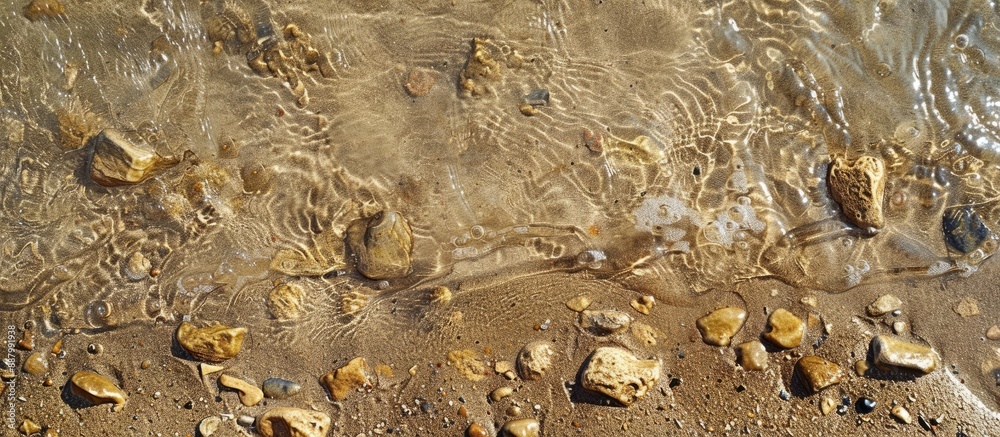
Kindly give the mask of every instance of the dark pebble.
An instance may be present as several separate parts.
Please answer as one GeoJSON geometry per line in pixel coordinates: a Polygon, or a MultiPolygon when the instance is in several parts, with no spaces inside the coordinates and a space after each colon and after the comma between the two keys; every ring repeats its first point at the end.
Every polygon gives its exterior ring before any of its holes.
{"type": "Polygon", "coordinates": [[[193,401],[188,401],[184,406],[184,408],[189,410],[193,409],[193,401]]]}
{"type": "Polygon", "coordinates": [[[962,253],[968,253],[974,251],[989,235],[990,231],[970,205],[950,208],[944,212],[942,223],[945,239],[949,246],[962,253]]]}
{"type": "Polygon", "coordinates": [[[790,393],[784,390],[781,390],[779,394],[779,397],[783,400],[789,400],[791,396],[790,393]]]}
{"type": "Polygon", "coordinates": [[[877,402],[874,400],[864,397],[859,398],[855,405],[856,411],[861,414],[867,414],[872,412],[876,408],[877,402]]]}
{"type": "Polygon", "coordinates": [[[844,405],[841,405],[837,407],[836,411],[838,415],[845,416],[848,411],[848,406],[844,405]]]}
{"type": "Polygon", "coordinates": [[[681,385],[682,381],[680,378],[672,378],[670,382],[669,381],[669,386],[671,389],[681,385]]]}

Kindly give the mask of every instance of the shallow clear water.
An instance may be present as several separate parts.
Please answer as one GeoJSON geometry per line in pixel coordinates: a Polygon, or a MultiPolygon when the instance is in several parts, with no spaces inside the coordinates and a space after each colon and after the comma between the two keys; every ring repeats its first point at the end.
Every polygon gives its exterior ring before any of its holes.
{"type": "MultiPolygon", "coordinates": [[[[864,306],[886,290],[903,296],[911,336],[942,351],[944,362],[962,369],[962,384],[942,375],[920,378],[917,393],[952,392],[973,405],[957,426],[1000,426],[996,406],[1000,348],[979,338],[998,319],[995,265],[1000,147],[1000,31],[993,2],[634,2],[458,2],[305,2],[225,1],[65,2],[62,14],[34,17],[24,1],[0,3],[0,315],[20,330],[27,321],[44,350],[60,338],[80,347],[100,341],[108,352],[93,356],[80,349],[60,363],[55,387],[42,388],[41,377],[23,376],[18,415],[76,434],[81,425],[60,412],[58,387],[84,367],[114,373],[134,398],[148,396],[166,375],[133,370],[144,358],[180,373],[193,363],[168,347],[181,319],[249,327],[253,341],[237,360],[244,377],[263,381],[265,369],[309,381],[310,401],[292,398],[281,405],[312,405],[335,416],[335,433],[352,435],[387,426],[412,434],[457,434],[466,424],[443,430],[439,416],[396,416],[409,397],[435,398],[441,380],[387,382],[375,395],[331,408],[315,378],[359,354],[394,368],[398,379],[411,365],[441,362],[449,350],[491,347],[511,360],[521,345],[541,335],[560,345],[568,382],[590,349],[562,302],[585,292],[599,305],[626,310],[634,297],[652,294],[659,306],[644,322],[660,333],[658,345],[627,344],[630,349],[664,360],[671,374],[709,375],[732,363],[731,354],[687,341],[695,319],[723,302],[753,309],[745,336],[763,328],[767,309],[784,306],[839,322],[826,347],[801,347],[848,365],[887,324],[865,317],[864,306]],[[412,268],[403,276],[370,279],[357,271],[358,253],[343,241],[379,211],[397,211],[412,228],[412,268]],[[830,162],[874,155],[885,164],[884,222],[874,235],[852,224],[830,194],[830,162]],[[114,128],[179,162],[136,184],[105,188],[90,176],[97,132],[114,128]],[[965,253],[946,241],[942,217],[963,206],[987,228],[965,253]],[[298,320],[276,320],[266,305],[270,291],[284,282],[301,285],[307,297],[298,320]],[[951,309],[966,295],[979,301],[980,316],[961,318],[951,309]],[[674,358],[681,347],[704,353],[703,365],[689,369],[674,358]],[[431,301],[428,291],[439,284],[451,288],[456,298],[446,307],[431,301]],[[479,48],[496,64],[469,84],[479,48]],[[532,327],[548,319],[561,320],[550,333],[532,327]]],[[[241,407],[214,383],[176,386],[169,398],[208,398],[196,411],[182,410],[173,422],[132,422],[164,406],[160,401],[130,401],[144,410],[114,418],[137,432],[190,432],[207,413],[259,414],[241,407]]],[[[547,435],[564,435],[573,415],[618,414],[562,394],[558,377],[525,383],[525,416],[538,416],[547,435]]],[[[722,420],[699,413],[693,392],[675,417],[690,424],[722,420]]],[[[754,409],[728,388],[701,387],[716,402],[754,409]]],[[[790,366],[757,382],[762,392],[789,382],[790,366]]],[[[473,419],[500,426],[500,407],[472,412],[473,419]]],[[[448,384],[489,393],[443,369],[448,384]]],[[[95,421],[109,413],[73,408],[74,414],[95,421]]],[[[841,386],[877,387],[880,381],[860,378],[841,386]]],[[[583,428],[621,430],[616,424],[590,422],[583,428]]],[[[804,420],[781,426],[802,431],[815,426],[804,420]]],[[[715,430],[753,427],[748,424],[715,423],[715,430]]],[[[652,401],[636,407],[650,411],[671,401],[652,401]]],[[[876,434],[918,429],[868,428],[876,434]]],[[[813,415],[817,397],[801,397],[813,415]]],[[[655,428],[654,421],[634,425],[632,431],[655,428]]]]}

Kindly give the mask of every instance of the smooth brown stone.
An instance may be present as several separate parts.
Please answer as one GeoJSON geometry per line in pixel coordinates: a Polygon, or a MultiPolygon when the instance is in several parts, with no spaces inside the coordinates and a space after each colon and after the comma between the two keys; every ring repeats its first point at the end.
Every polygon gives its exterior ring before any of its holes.
{"type": "Polygon", "coordinates": [[[832,385],[839,383],[844,375],[842,369],[837,364],[816,356],[804,356],[796,362],[795,370],[806,387],[812,393],[816,393],[832,385]]]}
{"type": "Polygon", "coordinates": [[[761,342],[755,340],[750,342],[742,343],[736,347],[737,359],[740,366],[747,370],[761,371],[766,369],[768,364],[768,356],[765,347],[761,342]]]}
{"type": "Polygon", "coordinates": [[[218,363],[234,357],[239,353],[247,330],[241,327],[234,328],[218,324],[202,328],[198,328],[187,322],[182,322],[176,333],[177,342],[197,360],[218,363]]]}
{"type": "Polygon", "coordinates": [[[805,326],[801,319],[785,309],[777,309],[768,317],[768,332],[764,334],[765,339],[776,346],[785,349],[790,349],[798,347],[802,343],[805,326]]]}
{"type": "Polygon", "coordinates": [[[725,307],[716,310],[700,318],[696,321],[696,325],[700,332],[703,340],[706,344],[717,346],[728,346],[733,338],[743,326],[746,320],[747,313],[742,309],[734,307],[725,307]]]}
{"type": "Polygon", "coordinates": [[[122,390],[109,379],[99,374],[87,371],[78,371],[71,378],[71,390],[74,394],[83,398],[95,405],[107,403],[112,403],[116,404],[113,408],[114,411],[119,411],[123,408],[127,398],[126,393],[122,390]]]}
{"type": "Polygon", "coordinates": [[[920,374],[926,374],[932,372],[940,366],[940,358],[936,352],[929,347],[908,342],[895,337],[880,335],[872,339],[870,346],[870,352],[874,359],[874,364],[881,370],[905,369],[920,374]]]}

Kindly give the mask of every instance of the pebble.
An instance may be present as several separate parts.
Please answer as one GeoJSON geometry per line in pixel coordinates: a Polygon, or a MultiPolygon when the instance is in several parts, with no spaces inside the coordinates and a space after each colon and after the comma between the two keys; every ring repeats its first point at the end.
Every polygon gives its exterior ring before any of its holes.
{"type": "Polygon", "coordinates": [[[545,341],[536,341],[526,344],[520,351],[517,357],[517,370],[522,379],[527,381],[540,379],[547,372],[551,369],[553,362],[554,351],[549,343],[545,341]]]}
{"type": "Polygon", "coordinates": [[[498,388],[494,390],[490,393],[489,397],[492,402],[498,402],[503,399],[512,395],[514,390],[510,387],[503,386],[498,388]]]}
{"type": "Polygon", "coordinates": [[[996,341],[1000,340],[1000,326],[994,325],[987,330],[986,334],[986,338],[992,341],[996,341]]]}
{"type": "Polygon", "coordinates": [[[841,208],[848,221],[870,234],[877,232],[885,224],[882,206],[886,182],[885,166],[881,159],[871,156],[862,156],[853,161],[849,161],[842,157],[838,157],[831,163],[829,173],[829,185],[832,196],[841,208]]]}
{"type": "Polygon", "coordinates": [[[978,303],[975,299],[969,296],[966,296],[958,303],[954,310],[958,314],[962,317],[966,318],[980,315],[978,303]]]}
{"type": "Polygon", "coordinates": [[[515,405],[510,405],[505,411],[506,415],[512,417],[520,416],[522,412],[521,408],[519,406],[515,405]]]}
{"type": "Polygon", "coordinates": [[[160,156],[151,148],[144,144],[134,142],[127,138],[124,133],[114,129],[105,129],[99,133],[95,141],[94,151],[90,162],[89,175],[94,182],[106,187],[111,187],[135,184],[143,181],[151,176],[158,170],[169,167],[179,162],[176,158],[167,159],[160,156]]]}
{"type": "Polygon", "coordinates": [[[269,292],[267,304],[269,311],[273,318],[280,320],[293,320],[301,318],[302,308],[306,298],[306,294],[302,286],[296,283],[290,282],[276,286],[269,292]]]}
{"type": "Polygon", "coordinates": [[[901,321],[895,321],[892,325],[892,329],[895,334],[901,334],[905,331],[906,327],[906,326],[905,322],[901,321]]]}
{"type": "Polygon", "coordinates": [[[655,300],[654,296],[650,295],[646,295],[636,299],[633,299],[630,303],[633,309],[642,314],[646,315],[650,314],[651,311],[655,304],[655,300]]]}
{"type": "Polygon", "coordinates": [[[401,213],[393,211],[383,211],[374,215],[364,223],[358,222],[348,230],[348,242],[357,259],[356,267],[361,274],[371,279],[377,280],[398,278],[406,276],[410,272],[412,261],[412,229],[401,213]]]}
{"type": "Polygon", "coordinates": [[[844,375],[842,369],[836,364],[820,357],[816,356],[804,356],[796,362],[795,370],[808,390],[812,393],[816,393],[832,385],[839,383],[844,375]]]}
{"type": "Polygon", "coordinates": [[[23,362],[23,370],[27,373],[33,375],[39,375],[48,371],[48,363],[45,359],[43,354],[39,352],[34,352],[23,362]]]}
{"type": "Polygon", "coordinates": [[[197,429],[198,433],[201,437],[208,437],[215,433],[218,429],[222,422],[218,416],[209,416],[201,420],[199,424],[197,429]]]}
{"type": "Polygon", "coordinates": [[[592,303],[591,299],[587,296],[583,295],[580,295],[570,299],[565,303],[566,307],[573,311],[577,312],[581,312],[589,308],[592,303]]]}
{"type": "Polygon", "coordinates": [[[784,349],[790,349],[798,347],[802,343],[805,326],[801,319],[785,309],[777,309],[768,317],[768,332],[764,334],[765,339],[777,346],[784,349]]]}
{"type": "Polygon", "coordinates": [[[199,329],[189,322],[182,322],[176,333],[177,342],[193,357],[197,360],[217,363],[235,357],[241,349],[242,343],[247,332],[246,328],[238,327],[234,328],[219,324],[216,324],[199,329]]]}
{"type": "Polygon", "coordinates": [[[321,412],[287,407],[279,407],[267,411],[257,422],[257,430],[263,437],[322,437],[326,436],[331,425],[331,420],[329,416],[321,412]]]}
{"type": "Polygon", "coordinates": [[[255,417],[245,415],[241,415],[237,420],[237,423],[243,426],[247,426],[248,427],[253,425],[255,421],[255,417]]]}
{"type": "Polygon", "coordinates": [[[969,253],[977,249],[990,235],[990,231],[970,204],[947,209],[942,218],[942,227],[946,243],[952,248],[962,253],[969,253]]]}
{"type": "Polygon", "coordinates": [[[656,360],[639,360],[631,352],[615,347],[600,347],[595,350],[586,361],[581,376],[581,384],[585,389],[605,394],[626,406],[631,405],[654,387],[660,376],[660,363],[656,360]]]}
{"type": "Polygon", "coordinates": [[[104,349],[103,345],[99,344],[93,344],[93,343],[88,345],[87,349],[88,353],[90,353],[94,355],[98,355],[102,353],[103,353],[104,349]]]}
{"type": "Polygon", "coordinates": [[[536,437],[540,436],[540,423],[534,419],[519,419],[506,422],[502,428],[503,435],[509,437],[536,437]]]}
{"type": "Polygon", "coordinates": [[[437,286],[432,289],[431,293],[431,297],[433,301],[441,303],[446,303],[451,301],[453,295],[452,292],[448,287],[444,286],[437,286]]]}
{"type": "Polygon", "coordinates": [[[408,94],[414,97],[422,97],[428,94],[437,81],[438,75],[436,71],[425,68],[421,68],[417,67],[410,70],[405,83],[405,87],[408,94]]]}
{"type": "Polygon", "coordinates": [[[29,4],[25,6],[23,10],[25,17],[32,21],[37,21],[46,18],[54,18],[64,16],[65,12],[65,9],[61,2],[57,0],[32,0],[29,4]]]}
{"type": "Polygon", "coordinates": [[[460,73],[459,90],[463,96],[481,96],[494,93],[491,84],[501,79],[501,65],[494,57],[493,43],[486,39],[475,38],[472,43],[472,49],[465,67],[460,73]]]}
{"type": "Polygon", "coordinates": [[[857,400],[855,404],[855,408],[858,413],[863,414],[867,414],[872,412],[876,407],[878,403],[874,400],[866,397],[862,397],[857,400]]]}
{"type": "Polygon", "coordinates": [[[581,320],[582,326],[597,335],[607,335],[619,333],[626,331],[630,326],[632,319],[629,315],[623,312],[615,310],[603,310],[593,311],[585,310],[581,312],[581,320]]]}
{"type": "MultiPolygon", "coordinates": [[[[18,428],[18,431],[27,436],[38,433],[43,429],[39,425],[29,419],[24,419],[21,424],[18,428]]],[[[13,423],[9,426],[13,427],[13,423]]]]}
{"type": "Polygon", "coordinates": [[[489,434],[486,429],[482,426],[476,423],[471,423],[468,427],[466,431],[467,437],[489,437],[489,434]]]}
{"type": "Polygon", "coordinates": [[[107,403],[114,403],[113,411],[118,411],[122,410],[127,399],[126,393],[122,390],[109,379],[99,374],[87,371],[77,371],[71,378],[71,391],[76,395],[87,400],[95,405],[107,403]]]}
{"type": "Polygon", "coordinates": [[[902,405],[898,405],[893,406],[891,410],[891,415],[899,421],[905,424],[912,424],[912,418],[909,412],[902,405]]]}
{"type": "Polygon", "coordinates": [[[895,296],[890,294],[886,294],[881,296],[867,306],[866,310],[869,316],[876,317],[882,316],[897,310],[901,308],[902,301],[895,296]]]}
{"type": "Polygon", "coordinates": [[[732,307],[723,307],[712,312],[700,318],[696,321],[696,325],[700,332],[703,340],[706,344],[717,346],[728,346],[732,338],[743,326],[746,320],[746,311],[740,308],[732,307]]]}
{"type": "Polygon", "coordinates": [[[134,252],[126,261],[122,270],[125,276],[131,281],[140,281],[147,278],[152,267],[151,262],[140,252],[134,252]]]}
{"type": "Polygon", "coordinates": [[[332,400],[339,401],[346,399],[350,392],[370,384],[370,368],[363,357],[356,357],[343,366],[322,376],[321,381],[330,393],[332,400]]]}
{"type": "Polygon", "coordinates": [[[894,337],[879,335],[872,339],[870,346],[870,356],[874,357],[874,364],[881,369],[888,370],[895,368],[907,369],[924,374],[930,373],[940,366],[940,358],[936,352],[929,347],[904,341],[894,337]]]}
{"type": "Polygon", "coordinates": [[[825,397],[821,400],[820,407],[821,412],[824,416],[829,414],[834,411],[838,404],[835,398],[825,397]]]}
{"type": "Polygon", "coordinates": [[[754,340],[749,342],[743,343],[737,346],[736,349],[738,364],[746,370],[752,370],[761,371],[766,369],[768,364],[768,356],[764,345],[758,341],[754,340]]]}
{"type": "Polygon", "coordinates": [[[32,351],[34,348],[34,337],[32,329],[25,329],[22,334],[22,338],[18,341],[17,346],[21,349],[28,351],[32,351]]]}
{"type": "Polygon", "coordinates": [[[202,375],[203,376],[207,375],[224,370],[226,368],[223,366],[221,366],[204,363],[201,363],[199,367],[202,375]]]}
{"type": "Polygon", "coordinates": [[[275,399],[285,399],[298,393],[301,389],[301,385],[291,381],[279,378],[268,378],[263,382],[262,387],[264,396],[275,399]]]}
{"type": "Polygon", "coordinates": [[[222,374],[219,379],[219,383],[223,386],[239,391],[239,398],[242,404],[246,406],[255,406],[262,400],[264,395],[261,389],[250,383],[238,378],[226,374],[222,374]]]}

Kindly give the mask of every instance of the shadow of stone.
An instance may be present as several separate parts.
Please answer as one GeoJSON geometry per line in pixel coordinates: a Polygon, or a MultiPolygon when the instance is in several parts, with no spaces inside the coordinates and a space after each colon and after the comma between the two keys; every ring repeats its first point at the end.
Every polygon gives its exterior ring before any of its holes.
{"type": "Polygon", "coordinates": [[[71,388],[72,382],[67,381],[67,382],[62,388],[60,395],[63,402],[75,410],[92,407],[97,405],[73,393],[71,388]]]}

